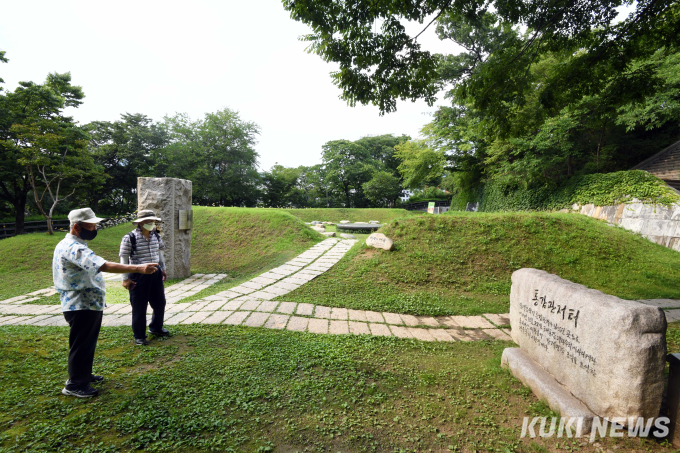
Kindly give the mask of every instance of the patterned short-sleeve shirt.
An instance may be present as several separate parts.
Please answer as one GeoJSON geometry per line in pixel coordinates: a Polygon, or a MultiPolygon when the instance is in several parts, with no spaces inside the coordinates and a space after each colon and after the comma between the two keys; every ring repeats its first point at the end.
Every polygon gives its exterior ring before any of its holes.
{"type": "Polygon", "coordinates": [[[106,291],[104,279],[99,270],[107,261],[103,258],[99,257],[88,247],[86,242],[74,235],[69,234],[56,246],[53,257],[53,278],[55,289],[59,292],[61,301],[62,311],[90,310],[103,311],[105,304],[105,295],[106,291]]]}

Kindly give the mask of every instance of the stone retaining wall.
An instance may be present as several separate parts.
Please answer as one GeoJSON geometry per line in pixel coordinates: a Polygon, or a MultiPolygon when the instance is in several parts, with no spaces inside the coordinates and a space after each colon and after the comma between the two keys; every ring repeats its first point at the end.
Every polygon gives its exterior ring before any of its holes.
{"type": "Polygon", "coordinates": [[[652,205],[635,202],[628,204],[621,204],[613,206],[597,206],[589,204],[583,206],[573,205],[573,209],[581,214],[600,219],[604,219],[611,223],[640,234],[644,237],[656,243],[680,252],[680,205],[674,204],[670,208],[660,205],[652,205]]]}

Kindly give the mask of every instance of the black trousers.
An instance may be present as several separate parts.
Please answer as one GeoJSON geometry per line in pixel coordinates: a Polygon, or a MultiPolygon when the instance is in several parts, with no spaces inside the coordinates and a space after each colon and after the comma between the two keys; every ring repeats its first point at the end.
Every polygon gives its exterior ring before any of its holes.
{"type": "Polygon", "coordinates": [[[129,274],[129,278],[136,284],[130,291],[130,298],[132,309],[132,326],[133,334],[135,339],[142,339],[146,338],[146,318],[147,306],[150,305],[153,311],[151,322],[149,325],[149,332],[159,332],[163,329],[164,314],[166,302],[161,270],[158,270],[153,274],[148,275],[136,273],[129,274]]]}
{"type": "Polygon", "coordinates": [[[87,388],[91,381],[93,361],[98,337],[102,322],[103,311],[85,310],[63,312],[65,319],[70,326],[68,367],[69,381],[66,386],[68,390],[87,388]]]}

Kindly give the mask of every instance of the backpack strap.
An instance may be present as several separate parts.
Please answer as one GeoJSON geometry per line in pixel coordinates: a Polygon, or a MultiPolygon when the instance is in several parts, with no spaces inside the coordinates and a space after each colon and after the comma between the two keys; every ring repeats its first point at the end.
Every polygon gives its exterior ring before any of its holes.
{"type": "Polygon", "coordinates": [[[135,254],[136,250],[136,236],[134,231],[127,234],[127,235],[129,238],[131,246],[131,251],[130,256],[132,256],[135,254]]]}

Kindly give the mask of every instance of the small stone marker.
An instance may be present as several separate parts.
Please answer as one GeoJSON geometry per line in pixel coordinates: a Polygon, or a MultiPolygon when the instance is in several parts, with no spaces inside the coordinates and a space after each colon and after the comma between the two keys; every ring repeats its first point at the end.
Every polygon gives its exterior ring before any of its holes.
{"type": "Polygon", "coordinates": [[[512,274],[510,317],[512,339],[521,347],[504,349],[501,363],[564,417],[584,417],[583,428],[589,431],[594,415],[608,419],[623,417],[625,426],[629,417],[650,419],[658,416],[664,389],[664,370],[666,355],[666,319],[661,309],[636,302],[620,299],[569,281],[537,269],[520,269],[512,274]]]}
{"type": "Polygon", "coordinates": [[[383,234],[381,233],[372,233],[366,240],[367,245],[375,248],[379,248],[385,250],[390,251],[394,249],[394,242],[383,234]]]}
{"type": "Polygon", "coordinates": [[[357,238],[353,235],[345,233],[341,233],[340,236],[340,237],[348,239],[354,239],[357,238]]]}
{"type": "Polygon", "coordinates": [[[380,222],[376,220],[373,220],[369,221],[369,224],[379,224],[380,222]]]}
{"type": "Polygon", "coordinates": [[[336,233],[334,232],[322,232],[322,234],[328,237],[335,237],[336,235],[336,233]]]}
{"type": "Polygon", "coordinates": [[[338,223],[343,224],[347,224],[352,223],[348,220],[342,220],[338,223]]]}

